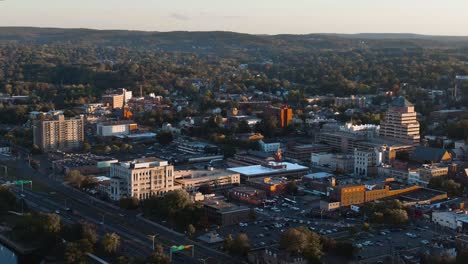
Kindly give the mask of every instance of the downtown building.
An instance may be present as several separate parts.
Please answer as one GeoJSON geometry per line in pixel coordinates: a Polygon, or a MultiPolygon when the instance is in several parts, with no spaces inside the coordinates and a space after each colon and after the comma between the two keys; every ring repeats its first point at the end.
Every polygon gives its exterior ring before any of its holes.
{"type": "Polygon", "coordinates": [[[293,109],[288,107],[289,106],[285,105],[281,107],[276,107],[270,106],[265,109],[265,114],[268,116],[272,116],[276,118],[277,120],[277,127],[280,128],[284,128],[290,125],[292,121],[293,117],[293,109]]]}
{"type": "Polygon", "coordinates": [[[81,148],[84,141],[84,118],[82,115],[71,118],[65,118],[63,114],[52,115],[43,113],[35,116],[36,119],[32,121],[33,133],[33,139],[34,145],[38,146],[43,152],[60,150],[63,151],[67,151],[81,148]]]}
{"type": "Polygon", "coordinates": [[[116,163],[111,165],[110,174],[111,179],[108,191],[109,197],[113,200],[118,200],[123,197],[134,197],[138,199],[146,199],[155,196],[163,196],[168,192],[180,188],[180,186],[175,187],[174,176],[174,167],[166,161],[152,157],[142,158],[129,161],[116,163]]]}
{"type": "Polygon", "coordinates": [[[419,144],[420,138],[419,130],[420,128],[419,122],[417,120],[417,114],[415,111],[414,105],[407,101],[404,97],[400,96],[393,101],[390,106],[386,114],[385,118],[383,122],[381,122],[379,134],[381,137],[408,144],[416,145],[419,144]]]}

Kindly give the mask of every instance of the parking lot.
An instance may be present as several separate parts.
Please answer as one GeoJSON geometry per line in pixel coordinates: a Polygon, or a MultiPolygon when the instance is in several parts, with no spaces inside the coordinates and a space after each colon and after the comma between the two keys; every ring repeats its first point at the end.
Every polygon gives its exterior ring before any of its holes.
{"type": "Polygon", "coordinates": [[[246,233],[250,240],[252,248],[258,248],[277,245],[283,232],[291,227],[306,226],[311,230],[319,234],[334,238],[344,234],[349,235],[349,227],[353,225],[353,220],[347,219],[334,220],[323,218],[311,218],[307,216],[307,212],[312,208],[318,208],[318,201],[304,201],[300,198],[294,199],[279,197],[264,207],[259,207],[255,208],[257,219],[253,221],[236,225],[224,227],[220,227],[217,231],[221,237],[225,237],[230,234],[234,236],[240,233],[246,233]]]}
{"type": "Polygon", "coordinates": [[[412,226],[404,228],[399,228],[376,230],[369,232],[358,234],[354,240],[354,244],[359,248],[358,257],[361,261],[361,263],[375,263],[379,260],[383,260],[387,256],[391,256],[398,255],[408,260],[415,258],[419,251],[434,242],[440,241],[445,239],[445,237],[431,230],[426,226],[412,226]]]}

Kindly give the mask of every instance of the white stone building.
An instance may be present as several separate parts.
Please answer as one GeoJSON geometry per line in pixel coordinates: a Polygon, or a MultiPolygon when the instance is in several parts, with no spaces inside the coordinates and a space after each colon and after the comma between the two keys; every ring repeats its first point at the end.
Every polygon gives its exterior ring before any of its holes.
{"type": "Polygon", "coordinates": [[[110,175],[111,179],[109,191],[109,197],[113,200],[118,200],[123,197],[135,197],[139,199],[146,199],[152,196],[161,196],[168,192],[180,188],[175,186],[174,179],[174,167],[166,161],[155,158],[143,158],[125,162],[121,162],[111,165],[110,175]]]}

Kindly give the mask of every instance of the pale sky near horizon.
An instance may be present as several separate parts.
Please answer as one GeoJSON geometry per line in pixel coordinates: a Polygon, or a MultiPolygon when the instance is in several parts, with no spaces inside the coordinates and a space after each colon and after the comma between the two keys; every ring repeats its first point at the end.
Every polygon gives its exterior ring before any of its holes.
{"type": "Polygon", "coordinates": [[[286,33],[295,34],[318,33],[414,33],[436,35],[468,35],[468,0],[5,0],[0,2],[0,26],[20,26],[80,28],[142,30],[149,31],[172,31],[176,30],[199,31],[217,30],[259,34],[275,34],[286,33]]]}

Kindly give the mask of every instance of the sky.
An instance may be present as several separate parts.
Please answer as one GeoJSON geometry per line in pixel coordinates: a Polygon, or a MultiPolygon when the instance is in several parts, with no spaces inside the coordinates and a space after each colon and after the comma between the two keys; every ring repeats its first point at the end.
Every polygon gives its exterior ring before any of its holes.
{"type": "Polygon", "coordinates": [[[0,0],[0,26],[26,26],[72,28],[116,29],[155,31],[206,31],[217,30],[259,34],[276,34],[339,33],[414,33],[434,35],[468,35],[468,0],[462,0],[4,0],[0,0]]]}

